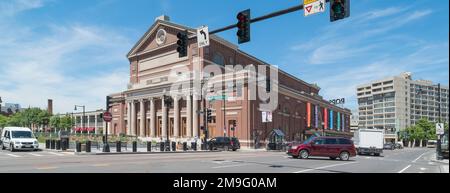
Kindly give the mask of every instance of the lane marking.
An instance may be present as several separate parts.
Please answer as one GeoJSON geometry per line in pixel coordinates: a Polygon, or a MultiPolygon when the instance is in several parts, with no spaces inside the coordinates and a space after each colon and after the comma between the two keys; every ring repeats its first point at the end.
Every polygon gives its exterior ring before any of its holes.
{"type": "Polygon", "coordinates": [[[47,152],[47,153],[59,156],[65,156],[63,154],[59,154],[54,152],[47,152]]]}
{"type": "Polygon", "coordinates": [[[60,152],[67,155],[74,155],[74,152],[60,152]]]}
{"type": "Polygon", "coordinates": [[[412,162],[414,163],[424,155],[428,153],[429,153],[431,152],[426,152],[422,154],[414,160],[412,162]]]}
{"type": "Polygon", "coordinates": [[[23,157],[21,156],[20,156],[12,154],[5,154],[12,157],[23,157]]]}
{"type": "Polygon", "coordinates": [[[43,155],[32,153],[28,153],[31,155],[39,157],[43,156],[43,155]]]}
{"type": "Polygon", "coordinates": [[[95,164],[90,166],[97,167],[106,167],[111,165],[109,164],[105,164],[107,163],[103,164],[95,164]]]}
{"type": "Polygon", "coordinates": [[[398,172],[398,173],[402,173],[410,167],[412,166],[410,165],[407,166],[398,172]]]}
{"type": "Polygon", "coordinates": [[[38,167],[35,169],[42,170],[47,170],[59,168],[54,166],[49,166],[47,167],[38,167]]]}
{"type": "Polygon", "coordinates": [[[311,169],[309,169],[293,172],[294,173],[301,173],[310,171],[323,169],[333,167],[345,165],[359,163],[357,162],[350,162],[346,163],[336,164],[324,166],[311,169]]]}
{"type": "Polygon", "coordinates": [[[421,167],[420,169],[421,171],[428,170],[426,168],[421,167]]]}
{"type": "Polygon", "coordinates": [[[220,166],[212,167],[213,169],[224,168],[233,167],[237,167],[249,165],[250,164],[238,164],[234,165],[230,165],[220,166]]]}

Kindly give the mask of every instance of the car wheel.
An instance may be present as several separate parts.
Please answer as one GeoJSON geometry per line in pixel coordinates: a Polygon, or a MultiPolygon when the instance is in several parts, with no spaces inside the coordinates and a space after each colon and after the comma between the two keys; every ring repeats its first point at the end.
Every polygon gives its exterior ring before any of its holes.
{"type": "Polygon", "coordinates": [[[3,144],[1,144],[1,149],[4,150],[5,150],[5,148],[3,144]]]}
{"type": "Polygon", "coordinates": [[[339,156],[340,160],[345,161],[349,160],[350,154],[346,151],[342,151],[344,152],[341,152],[339,156]]]}
{"type": "Polygon", "coordinates": [[[292,158],[296,159],[300,157],[298,156],[292,155],[292,158]]]}
{"type": "Polygon", "coordinates": [[[11,152],[15,152],[14,146],[11,144],[10,145],[10,150],[11,152]]]}
{"type": "Polygon", "coordinates": [[[309,156],[309,152],[306,150],[301,150],[299,153],[299,158],[302,159],[307,159],[309,156]]]}
{"type": "Polygon", "coordinates": [[[330,157],[331,160],[336,160],[337,157],[330,157]]]}
{"type": "Polygon", "coordinates": [[[234,148],[233,147],[232,151],[236,151],[238,149],[234,148]]]}

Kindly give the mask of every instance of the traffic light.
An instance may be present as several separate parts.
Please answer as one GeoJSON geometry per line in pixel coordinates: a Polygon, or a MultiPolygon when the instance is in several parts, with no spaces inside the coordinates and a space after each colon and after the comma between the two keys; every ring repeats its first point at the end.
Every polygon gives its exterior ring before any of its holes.
{"type": "Polygon", "coordinates": [[[248,9],[244,11],[238,13],[237,17],[238,21],[237,26],[238,30],[237,34],[238,38],[238,43],[240,44],[245,43],[250,41],[250,28],[251,20],[250,13],[250,9],[248,9]]]}
{"type": "Polygon", "coordinates": [[[212,110],[211,109],[207,109],[207,121],[210,122],[211,122],[212,118],[212,110]]]}
{"type": "Polygon", "coordinates": [[[112,97],[108,96],[106,96],[106,111],[110,110],[109,109],[110,101],[112,97]]]}
{"type": "Polygon", "coordinates": [[[102,121],[103,119],[103,113],[100,113],[99,117],[102,121]]]}
{"type": "Polygon", "coordinates": [[[187,31],[182,31],[184,32],[179,32],[177,35],[178,40],[177,42],[178,48],[177,46],[177,51],[179,54],[179,58],[187,56],[187,49],[188,39],[188,35],[187,31]]]}
{"type": "Polygon", "coordinates": [[[330,0],[330,21],[332,22],[346,18],[350,16],[350,0],[330,0]]]}

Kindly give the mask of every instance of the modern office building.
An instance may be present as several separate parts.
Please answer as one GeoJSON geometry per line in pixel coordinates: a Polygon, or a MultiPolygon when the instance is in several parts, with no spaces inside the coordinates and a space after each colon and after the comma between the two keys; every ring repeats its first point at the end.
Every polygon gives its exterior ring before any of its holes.
{"type": "Polygon", "coordinates": [[[350,118],[350,129],[351,133],[354,133],[357,129],[358,131],[359,125],[359,117],[358,110],[352,110],[352,114],[350,118]]]}
{"type": "MultiPolygon", "coordinates": [[[[236,82],[240,80],[248,80],[252,78],[252,73],[233,74],[224,72],[225,66],[235,66],[239,64],[247,68],[250,64],[267,69],[272,66],[242,51],[235,45],[215,35],[210,35],[210,45],[199,49],[195,38],[190,39],[188,43],[188,56],[180,58],[177,52],[177,33],[187,31],[190,37],[197,34],[196,29],[191,28],[170,22],[166,15],[157,19],[150,28],[131,50],[127,56],[129,61],[130,73],[130,82],[127,90],[112,95],[110,110],[113,116],[109,133],[137,136],[144,140],[157,140],[186,141],[199,140],[207,135],[201,128],[205,126],[204,111],[206,107],[212,110],[211,119],[207,122],[208,134],[208,139],[218,136],[234,136],[240,139],[242,147],[249,147],[257,143],[262,145],[272,140],[281,138],[286,141],[301,140],[315,133],[326,133],[326,135],[341,135],[350,136],[350,110],[333,105],[319,95],[320,88],[314,84],[308,83],[281,70],[277,70],[277,79],[270,74],[270,79],[266,74],[258,76],[258,93],[262,88],[269,92],[277,88],[277,93],[269,100],[253,99],[249,87],[256,82],[240,85],[236,82]],[[206,100],[206,96],[199,95],[193,88],[184,89],[181,94],[174,96],[168,93],[172,86],[180,82],[171,77],[188,77],[183,83],[194,84],[196,74],[206,74],[202,70],[210,66],[218,67],[220,72],[216,75],[212,73],[207,73],[209,79],[217,78],[214,84],[219,85],[220,90],[224,88],[231,91],[226,99],[206,100]],[[260,108],[260,104],[276,102],[277,106],[269,112],[260,108]],[[265,87],[260,87],[261,81],[265,87]],[[195,65],[201,66],[198,70],[195,65]],[[166,98],[171,99],[166,102],[166,98]]],[[[216,87],[210,88],[208,83],[208,92],[213,92],[216,87]]]]}
{"type": "Polygon", "coordinates": [[[413,80],[411,72],[406,72],[397,76],[386,78],[357,86],[357,91],[359,118],[359,128],[367,128],[384,129],[386,134],[385,137],[387,141],[392,141],[397,140],[397,132],[403,130],[407,127],[413,125],[422,118],[425,118],[432,122],[437,122],[439,118],[439,102],[441,109],[441,122],[449,122],[448,109],[449,91],[448,86],[441,85],[440,96],[440,102],[439,99],[438,85],[426,80],[413,80]]]}

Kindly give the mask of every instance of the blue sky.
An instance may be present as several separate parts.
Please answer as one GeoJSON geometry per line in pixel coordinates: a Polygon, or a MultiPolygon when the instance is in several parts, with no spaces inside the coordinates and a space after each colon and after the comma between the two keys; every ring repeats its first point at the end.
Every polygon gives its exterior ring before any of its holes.
{"type": "MultiPolygon", "coordinates": [[[[86,104],[88,111],[103,108],[105,95],[125,90],[128,79],[128,62],[125,55],[159,15],[165,14],[171,16],[171,21],[193,27],[207,25],[213,30],[236,22],[235,16],[239,11],[250,8],[254,17],[302,3],[302,0],[245,0],[198,0],[192,1],[176,0],[18,0],[0,0],[0,95],[4,102],[19,103],[23,106],[35,106],[45,108],[47,98],[53,98],[56,112],[71,112],[74,104],[86,104]]],[[[322,89],[321,93],[325,99],[346,97],[347,101],[346,108],[356,108],[355,95],[355,85],[408,71],[413,72],[414,79],[428,79],[448,85],[449,79],[449,1],[375,0],[353,0],[351,7],[351,18],[330,24],[328,9],[325,13],[304,17],[302,12],[296,12],[269,20],[252,24],[252,42],[240,46],[241,49],[308,82],[317,83],[322,89]]],[[[218,34],[236,44],[235,29],[218,34]]]]}

